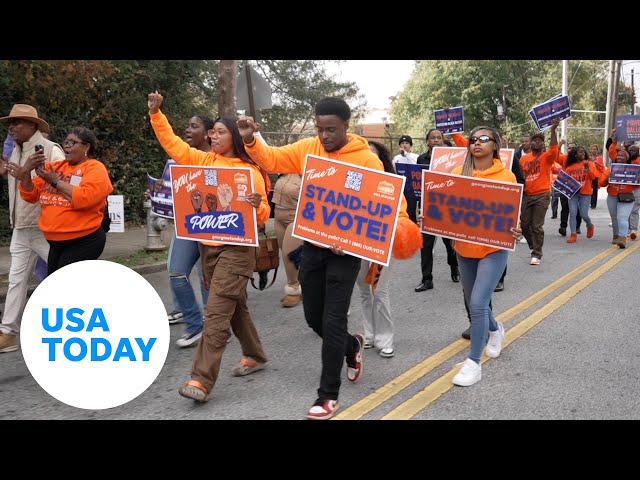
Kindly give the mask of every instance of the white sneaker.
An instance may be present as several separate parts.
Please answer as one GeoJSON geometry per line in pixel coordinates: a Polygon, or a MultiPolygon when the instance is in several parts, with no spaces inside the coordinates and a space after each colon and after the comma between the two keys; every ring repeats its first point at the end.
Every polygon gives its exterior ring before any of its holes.
{"type": "Polygon", "coordinates": [[[392,348],[383,348],[385,349],[381,349],[379,353],[382,357],[386,358],[390,358],[394,356],[394,349],[392,348]]]}
{"type": "Polygon", "coordinates": [[[539,258],[535,257],[531,257],[530,261],[530,265],[539,265],[541,264],[541,260],[539,258]]]}
{"type": "Polygon", "coordinates": [[[502,342],[504,338],[505,333],[503,324],[501,322],[497,322],[498,324],[498,330],[489,333],[489,337],[487,345],[485,349],[485,353],[488,357],[492,358],[496,358],[500,355],[502,346],[502,342]]]}
{"type": "Polygon", "coordinates": [[[523,236],[522,236],[519,241],[521,243],[522,243],[526,244],[527,242],[526,238],[523,236]]]}
{"type": "Polygon", "coordinates": [[[463,364],[458,374],[455,375],[452,381],[453,384],[459,386],[470,386],[476,383],[481,380],[481,365],[472,360],[468,358],[463,364]]]}

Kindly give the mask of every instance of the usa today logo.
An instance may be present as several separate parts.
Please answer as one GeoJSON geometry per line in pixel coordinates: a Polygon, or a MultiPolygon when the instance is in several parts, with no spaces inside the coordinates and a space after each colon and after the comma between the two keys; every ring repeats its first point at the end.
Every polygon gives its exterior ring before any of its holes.
{"type": "Polygon", "coordinates": [[[156,290],[138,273],[119,264],[107,261],[91,260],[71,264],[55,272],[44,280],[33,293],[24,311],[21,327],[21,346],[26,365],[34,378],[45,391],[60,401],[78,408],[97,410],[119,406],[139,396],[154,382],[161,370],[167,357],[170,335],[165,308],[156,290]]]}

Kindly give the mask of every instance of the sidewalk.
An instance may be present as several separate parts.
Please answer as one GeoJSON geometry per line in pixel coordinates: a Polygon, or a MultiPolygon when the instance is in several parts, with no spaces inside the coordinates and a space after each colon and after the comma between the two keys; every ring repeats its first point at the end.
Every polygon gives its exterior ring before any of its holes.
{"type": "MultiPolygon", "coordinates": [[[[108,233],[105,247],[100,259],[108,259],[120,256],[128,256],[143,250],[147,243],[147,226],[140,227],[128,228],[122,233],[108,233]]],[[[4,247],[0,247],[0,275],[7,275],[10,268],[11,258],[9,246],[4,247]]],[[[166,269],[166,262],[161,262],[156,264],[131,267],[140,274],[149,274],[166,269]]],[[[171,230],[166,230],[162,232],[162,239],[168,250],[172,234],[171,230]]],[[[0,287],[0,303],[4,302],[6,294],[6,287],[0,287]]],[[[35,287],[30,285],[29,292],[30,294],[35,287]]]]}

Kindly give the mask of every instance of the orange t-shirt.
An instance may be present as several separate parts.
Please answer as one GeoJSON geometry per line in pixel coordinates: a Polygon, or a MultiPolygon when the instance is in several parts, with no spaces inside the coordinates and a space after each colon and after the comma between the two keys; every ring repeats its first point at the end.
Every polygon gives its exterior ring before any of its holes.
{"type": "Polygon", "coordinates": [[[550,146],[548,151],[541,153],[537,158],[533,153],[525,154],[520,158],[520,162],[525,180],[525,185],[524,194],[530,196],[537,195],[549,192],[551,187],[551,168],[558,158],[559,152],[559,146],[556,144],[550,146]]]}
{"type": "Polygon", "coordinates": [[[590,161],[585,161],[581,162],[575,163],[568,167],[564,167],[564,171],[573,178],[580,182],[582,186],[577,194],[584,195],[591,195],[593,191],[592,179],[599,177],[599,172],[594,162],[590,161]],[[588,164],[588,170],[584,168],[588,164]]]}

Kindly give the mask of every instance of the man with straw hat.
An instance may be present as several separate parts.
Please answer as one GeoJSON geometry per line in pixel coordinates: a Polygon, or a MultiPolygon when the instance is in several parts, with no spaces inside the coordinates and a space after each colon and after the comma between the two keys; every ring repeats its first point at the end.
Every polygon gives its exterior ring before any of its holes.
{"type": "MultiPolygon", "coordinates": [[[[35,108],[25,104],[15,104],[8,116],[0,118],[0,122],[8,125],[8,129],[14,140],[15,146],[8,162],[0,161],[0,175],[8,175],[10,223],[13,229],[10,248],[11,260],[4,314],[0,326],[0,353],[12,352],[18,349],[17,335],[19,334],[21,319],[26,303],[28,281],[38,256],[44,259],[48,259],[49,245],[38,226],[40,203],[31,204],[21,199],[18,190],[18,182],[14,176],[30,157],[35,157],[31,160],[41,160],[45,162],[62,160],[66,157],[60,145],[48,140],[43,134],[49,133],[49,126],[46,121],[40,118],[35,108]]],[[[35,176],[35,169],[30,175],[35,176]]]]}

